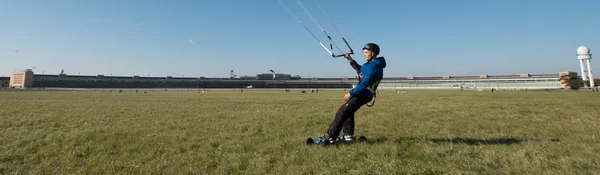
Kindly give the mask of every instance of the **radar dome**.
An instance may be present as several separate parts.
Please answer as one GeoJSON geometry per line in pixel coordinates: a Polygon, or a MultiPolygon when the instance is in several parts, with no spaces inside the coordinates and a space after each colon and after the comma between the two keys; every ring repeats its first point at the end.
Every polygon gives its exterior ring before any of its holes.
{"type": "Polygon", "coordinates": [[[577,55],[578,59],[582,60],[591,59],[590,49],[588,47],[584,46],[580,46],[577,50],[577,55]]]}
{"type": "Polygon", "coordinates": [[[584,46],[580,46],[577,50],[577,53],[580,54],[588,54],[590,53],[590,49],[588,47],[584,46]]]}

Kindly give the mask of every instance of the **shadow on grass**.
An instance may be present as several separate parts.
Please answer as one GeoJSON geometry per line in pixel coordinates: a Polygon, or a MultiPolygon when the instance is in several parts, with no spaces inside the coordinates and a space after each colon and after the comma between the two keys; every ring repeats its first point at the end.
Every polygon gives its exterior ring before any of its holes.
{"type": "MultiPolygon", "coordinates": [[[[517,144],[523,142],[544,142],[542,141],[558,142],[561,140],[557,139],[530,139],[508,138],[495,138],[481,139],[461,137],[449,138],[431,138],[409,137],[401,137],[393,141],[398,144],[409,142],[427,142],[429,141],[435,143],[449,143],[456,144],[479,145],[508,145],[517,144]]],[[[380,144],[388,142],[388,138],[384,137],[377,137],[375,138],[367,138],[367,141],[362,143],[371,144],[380,144]]]]}
{"type": "Polygon", "coordinates": [[[374,144],[385,143],[388,139],[384,137],[376,137],[378,138],[370,139],[368,137],[366,143],[369,144],[374,144]]]}
{"type": "Polygon", "coordinates": [[[430,141],[436,143],[453,143],[457,144],[478,145],[508,145],[515,144],[523,142],[530,142],[535,141],[539,142],[544,141],[559,142],[559,139],[530,139],[508,138],[493,138],[485,139],[467,138],[463,137],[447,138],[428,138],[404,137],[400,137],[394,142],[401,143],[410,141],[414,142],[415,141],[430,141]]]}

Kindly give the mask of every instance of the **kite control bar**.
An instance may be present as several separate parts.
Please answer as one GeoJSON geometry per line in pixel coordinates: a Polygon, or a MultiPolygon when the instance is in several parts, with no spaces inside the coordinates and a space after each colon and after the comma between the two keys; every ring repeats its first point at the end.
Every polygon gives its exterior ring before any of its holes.
{"type": "MultiPolygon", "coordinates": [[[[323,29],[303,5],[300,1],[301,0],[296,0],[297,3],[304,11],[310,18],[321,30],[326,35],[329,40],[330,44],[330,47],[333,51],[333,46],[334,46],[343,54],[337,55],[336,55],[321,42],[308,28],[304,25],[300,19],[299,19],[279,0],[280,3],[301,23],[304,27],[319,43],[333,58],[342,57],[344,56],[343,52],[331,38],[327,32],[323,29]]],[[[350,55],[354,55],[353,50],[350,46],[346,40],[342,35],[329,17],[322,8],[319,3],[315,0],[315,2],[328,19],[333,26],[336,30],[339,35],[343,40],[350,50],[350,55]]]]}
{"type": "MultiPolygon", "coordinates": [[[[339,54],[341,55],[333,55],[334,58],[340,57],[344,57],[344,54],[339,54]]],[[[353,53],[348,53],[351,55],[353,55],[353,53]]]]}
{"type": "MultiPolygon", "coordinates": [[[[352,55],[354,54],[353,50],[344,37],[342,35],[342,38],[345,43],[349,48],[350,49],[350,53],[348,54],[352,55]]],[[[340,54],[342,55],[333,56],[336,57],[345,56],[343,55],[345,54],[340,54]]],[[[341,37],[341,32],[340,35],[341,37]]],[[[332,24],[333,26],[333,23],[332,24]]],[[[336,29],[337,31],[337,28],[336,29]]],[[[339,34],[339,31],[338,32],[339,34]]]]}

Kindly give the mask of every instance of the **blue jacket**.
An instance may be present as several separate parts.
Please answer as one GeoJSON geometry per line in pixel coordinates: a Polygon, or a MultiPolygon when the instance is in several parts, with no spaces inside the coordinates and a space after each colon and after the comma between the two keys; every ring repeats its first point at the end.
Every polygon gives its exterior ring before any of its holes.
{"type": "Polygon", "coordinates": [[[360,96],[365,97],[371,100],[379,84],[383,77],[383,70],[386,66],[386,62],[384,57],[377,57],[375,60],[369,61],[365,63],[361,66],[356,63],[353,59],[350,63],[353,68],[357,71],[361,80],[357,86],[353,89],[348,92],[354,96],[360,96]]]}

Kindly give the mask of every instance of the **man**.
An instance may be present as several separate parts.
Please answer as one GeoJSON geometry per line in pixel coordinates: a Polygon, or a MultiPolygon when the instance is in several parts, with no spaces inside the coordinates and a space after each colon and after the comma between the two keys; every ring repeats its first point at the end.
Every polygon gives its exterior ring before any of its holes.
{"type": "Polygon", "coordinates": [[[363,48],[365,58],[367,62],[361,66],[347,53],[344,54],[345,58],[350,61],[350,65],[354,68],[359,76],[359,84],[353,89],[348,92],[344,97],[345,102],[338,110],[333,121],[330,126],[326,134],[318,139],[317,140],[317,144],[321,144],[325,142],[334,143],[343,127],[344,135],[339,138],[348,141],[354,141],[354,114],[358,109],[372,100],[375,94],[376,89],[383,77],[383,68],[387,67],[384,57],[376,57],[380,54],[380,49],[378,45],[373,43],[368,43],[363,48]]]}

